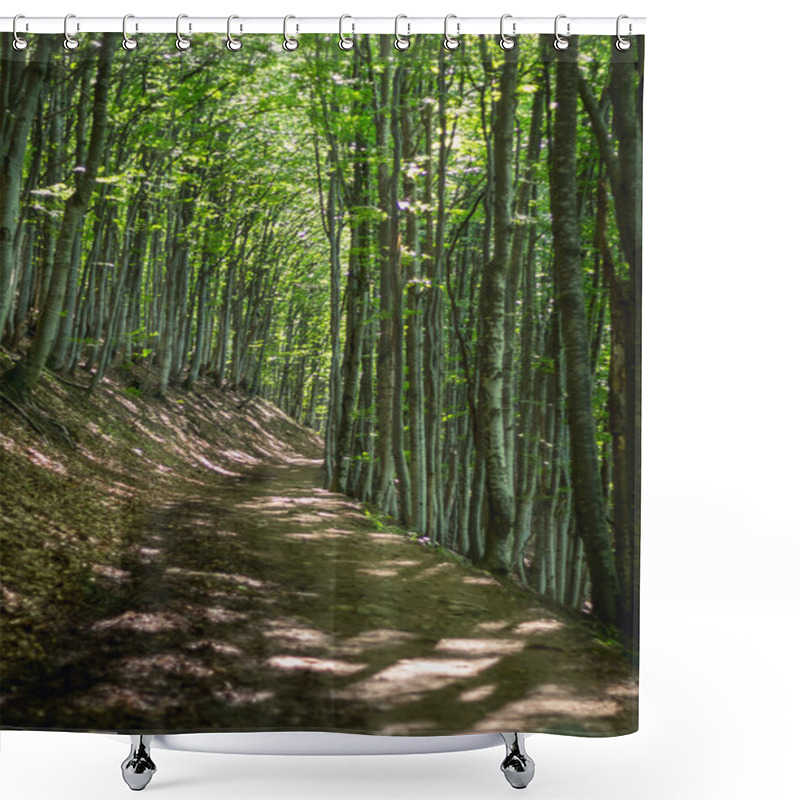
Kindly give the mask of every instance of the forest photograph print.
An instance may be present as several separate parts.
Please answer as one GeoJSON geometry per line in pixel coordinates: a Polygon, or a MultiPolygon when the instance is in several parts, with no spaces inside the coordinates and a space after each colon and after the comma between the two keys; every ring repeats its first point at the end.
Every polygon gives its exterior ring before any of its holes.
{"type": "Polygon", "coordinates": [[[79,49],[65,53],[60,36],[38,35],[20,52],[4,33],[0,58],[0,570],[0,728],[136,732],[322,730],[407,736],[518,731],[603,736],[631,733],[638,727],[639,491],[640,472],[642,36],[621,52],[614,37],[574,36],[560,52],[550,36],[522,36],[507,50],[492,36],[464,36],[452,52],[435,36],[412,36],[409,50],[397,51],[392,36],[360,34],[345,52],[335,36],[305,34],[291,53],[273,36],[250,36],[236,53],[218,36],[197,35],[182,53],[169,36],[143,35],[136,50],[124,50],[118,34],[82,35],[79,49]]]}

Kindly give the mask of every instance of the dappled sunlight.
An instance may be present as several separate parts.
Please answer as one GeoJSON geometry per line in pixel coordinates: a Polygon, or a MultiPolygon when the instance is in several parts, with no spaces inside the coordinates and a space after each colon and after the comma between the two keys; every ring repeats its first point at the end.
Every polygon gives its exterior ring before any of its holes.
{"type": "Polygon", "coordinates": [[[497,688],[497,684],[487,684],[462,692],[459,696],[459,701],[467,703],[482,701],[493,695],[497,688]]]}
{"type": "Polygon", "coordinates": [[[378,568],[359,568],[358,573],[366,575],[381,578],[394,577],[398,575],[398,570],[394,569],[378,568]]]}
{"type": "Polygon", "coordinates": [[[346,662],[338,660],[317,658],[305,656],[298,656],[282,655],[269,658],[266,662],[268,666],[278,669],[292,671],[306,671],[343,676],[351,675],[366,668],[367,664],[346,662]]]}
{"type": "Polygon", "coordinates": [[[253,466],[259,463],[260,460],[248,454],[238,450],[224,450],[218,454],[232,462],[253,466]]]}
{"type": "Polygon", "coordinates": [[[401,646],[418,638],[416,635],[404,631],[388,629],[376,629],[365,631],[336,644],[331,650],[336,655],[356,655],[364,651],[381,650],[401,646]]]}
{"type": "Polygon", "coordinates": [[[256,691],[237,689],[225,689],[212,692],[213,698],[233,707],[239,707],[252,704],[261,703],[271,700],[275,697],[275,692],[268,690],[256,691]]]}
{"type": "Polygon", "coordinates": [[[120,583],[130,578],[130,572],[105,564],[94,564],[91,566],[92,572],[106,579],[120,583]]]}
{"type": "Polygon", "coordinates": [[[37,466],[43,468],[61,475],[66,475],[67,471],[61,463],[33,448],[29,447],[21,453],[37,466]]]}
{"type": "Polygon", "coordinates": [[[230,623],[248,619],[247,614],[216,606],[213,607],[200,609],[196,610],[196,613],[213,623],[230,623]]]}
{"type": "Polygon", "coordinates": [[[493,657],[466,660],[446,659],[402,659],[395,664],[349,687],[339,694],[343,697],[360,699],[364,701],[377,701],[391,705],[410,702],[421,697],[427,693],[439,690],[457,682],[475,677],[496,664],[500,658],[493,657]]]}
{"type": "MultiPolygon", "coordinates": [[[[99,601],[95,616],[84,621],[67,668],[57,664],[57,680],[72,683],[58,699],[40,701],[48,719],[100,725],[244,729],[266,724],[373,731],[389,735],[448,730],[530,730],[572,719],[589,731],[605,730],[635,703],[637,692],[624,670],[606,666],[610,656],[594,657],[590,632],[550,608],[537,608],[536,594],[511,594],[505,581],[476,568],[363,511],[356,500],[323,489],[322,461],[294,451],[320,452],[319,444],[256,399],[246,412],[235,409],[236,397],[211,395],[221,415],[187,393],[184,403],[154,404],[158,414],[139,398],[108,399],[141,416],[120,435],[118,421],[98,417],[94,442],[110,432],[117,439],[118,452],[103,445],[88,449],[80,485],[102,493],[90,513],[104,524],[103,513],[132,515],[120,548],[99,525],[78,532],[83,541],[97,541],[93,555],[82,562],[91,573],[99,601]],[[585,650],[564,643],[573,631],[585,650]],[[132,490],[143,499],[131,504],[121,498],[132,490]],[[225,415],[238,430],[233,437],[226,429],[225,415]]],[[[46,463],[62,461],[60,451],[37,445],[48,486],[65,484],[46,463]]],[[[3,448],[19,452],[15,464],[37,463],[16,441],[0,439],[3,448]]],[[[3,589],[3,602],[14,609],[24,600],[3,589]]],[[[61,530],[55,526],[46,536],[60,548],[61,530]]],[[[90,443],[88,430],[80,446],[90,443]]]]}
{"type": "Polygon", "coordinates": [[[638,698],[638,687],[636,683],[630,682],[607,687],[605,691],[608,696],[619,698],[638,698]]]}
{"type": "MultiPolygon", "coordinates": [[[[269,584],[261,580],[238,574],[199,571],[176,567],[170,567],[165,570],[165,574],[196,578],[200,578],[204,580],[214,579],[258,589],[263,588],[269,584]]],[[[269,581],[270,586],[275,584],[269,581]]]]}
{"type": "Polygon", "coordinates": [[[574,689],[554,684],[543,684],[523,698],[510,702],[477,724],[475,730],[495,730],[503,726],[518,730],[535,730],[537,726],[545,725],[549,719],[562,717],[571,720],[580,719],[584,720],[615,717],[623,708],[614,700],[597,699],[574,689]]]}
{"type": "Polygon", "coordinates": [[[418,572],[414,575],[414,579],[421,581],[448,570],[454,569],[456,565],[451,562],[441,562],[418,572]]]}
{"type": "Polygon", "coordinates": [[[353,535],[349,532],[336,529],[328,529],[326,530],[318,530],[314,532],[294,532],[280,534],[284,539],[301,541],[299,540],[317,541],[341,539],[353,535]]]}
{"type": "Polygon", "coordinates": [[[405,544],[408,540],[398,534],[379,532],[368,532],[367,534],[370,539],[383,543],[392,544],[405,544]]]}
{"type": "Polygon", "coordinates": [[[469,585],[498,586],[500,585],[498,581],[487,576],[467,576],[463,578],[463,583],[469,585]]]}
{"type": "Polygon", "coordinates": [[[187,649],[194,651],[199,650],[208,649],[212,650],[215,654],[233,656],[243,656],[244,654],[240,648],[228,642],[216,640],[201,640],[187,645],[187,649]]]}
{"type": "Polygon", "coordinates": [[[293,647],[297,649],[323,649],[329,647],[333,640],[331,635],[290,620],[269,621],[263,635],[284,647],[293,647]]]}
{"type": "Polygon", "coordinates": [[[487,621],[481,622],[475,626],[477,630],[489,632],[495,632],[507,628],[510,623],[508,621],[500,620],[491,620],[487,621]]]}
{"type": "Polygon", "coordinates": [[[116,617],[95,622],[91,627],[93,631],[128,630],[140,633],[162,633],[167,631],[180,630],[185,631],[189,629],[189,624],[186,619],[172,612],[143,612],[127,611],[116,617]]]}
{"type": "Polygon", "coordinates": [[[559,630],[564,627],[564,623],[555,619],[550,618],[548,619],[540,619],[527,621],[519,624],[514,628],[512,632],[519,635],[526,635],[542,633],[547,633],[559,630]]]}
{"type": "Polygon", "coordinates": [[[137,553],[141,561],[145,563],[151,563],[159,559],[162,551],[160,549],[141,546],[137,549],[137,553]]]}
{"type": "Polygon", "coordinates": [[[520,652],[524,649],[524,642],[519,640],[493,639],[442,639],[435,646],[436,651],[466,655],[508,655],[520,652]]]}

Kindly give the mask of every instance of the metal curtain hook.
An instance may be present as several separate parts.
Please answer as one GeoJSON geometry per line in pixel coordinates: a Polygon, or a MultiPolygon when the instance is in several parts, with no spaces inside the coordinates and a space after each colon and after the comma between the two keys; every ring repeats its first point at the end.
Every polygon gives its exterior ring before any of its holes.
{"type": "Polygon", "coordinates": [[[566,27],[567,33],[566,37],[561,35],[558,30],[559,24],[559,20],[568,18],[565,14],[560,14],[555,17],[554,30],[555,37],[554,44],[555,50],[566,50],[569,46],[569,39],[567,38],[570,34],[570,24],[568,21],[566,27]]]}
{"type": "MultiPolygon", "coordinates": [[[[70,34],[68,28],[69,20],[76,18],[76,14],[67,14],[64,19],[64,48],[69,51],[75,50],[79,45],[79,40],[70,34]]],[[[79,30],[79,24],[76,24],[76,31],[79,30]]]]}
{"type": "MultiPolygon", "coordinates": [[[[338,46],[344,51],[353,49],[355,44],[353,36],[346,37],[343,32],[344,22],[347,19],[353,20],[351,16],[346,13],[339,18],[339,39],[338,46]]],[[[355,25],[351,21],[351,29],[353,35],[355,31],[355,25]]]]}
{"type": "MultiPolygon", "coordinates": [[[[288,24],[289,20],[294,20],[297,18],[291,15],[287,15],[284,19],[283,30],[284,36],[283,49],[290,52],[298,49],[299,43],[297,39],[288,36],[288,24]]],[[[299,27],[295,23],[296,31],[299,31],[299,27]]]]}
{"type": "MultiPolygon", "coordinates": [[[[129,19],[135,19],[134,15],[128,14],[123,17],[122,28],[122,33],[123,37],[122,42],[122,48],[128,51],[132,51],[138,47],[138,41],[134,38],[130,37],[127,31],[127,23],[129,19]]],[[[135,28],[138,32],[138,23],[136,23],[135,28]]]]}
{"type": "Polygon", "coordinates": [[[407,33],[405,37],[400,35],[399,30],[399,23],[401,19],[408,19],[406,15],[399,15],[395,17],[395,39],[394,46],[399,51],[406,51],[410,46],[410,41],[408,37],[410,36],[410,23],[407,21],[407,33]]]}
{"type": "MultiPolygon", "coordinates": [[[[623,37],[621,33],[621,20],[630,18],[626,15],[621,15],[617,18],[616,29],[617,40],[615,45],[618,50],[624,52],[631,48],[631,41],[628,39],[623,37]]],[[[631,35],[632,31],[632,26],[630,22],[628,24],[628,35],[631,35]]]]}
{"type": "MultiPolygon", "coordinates": [[[[18,51],[25,50],[28,46],[29,42],[18,34],[17,25],[18,27],[18,20],[25,19],[25,15],[17,14],[13,19],[12,31],[13,35],[13,48],[18,51]]],[[[25,26],[26,32],[28,28],[28,25],[26,22],[25,26]]]]}
{"type": "MultiPolygon", "coordinates": [[[[457,19],[457,15],[453,14],[449,14],[445,17],[444,24],[444,37],[443,44],[444,48],[450,51],[456,50],[459,46],[461,42],[456,38],[449,35],[448,28],[448,24],[451,19],[457,19]]],[[[456,21],[456,36],[458,36],[460,32],[460,22],[456,21]]]]}
{"type": "MultiPolygon", "coordinates": [[[[241,50],[243,45],[241,40],[232,36],[231,28],[231,24],[234,19],[239,19],[238,15],[232,15],[228,17],[227,24],[227,37],[226,46],[229,51],[234,52],[241,50]]],[[[243,27],[240,24],[240,33],[243,27]]]]}
{"type": "MultiPolygon", "coordinates": [[[[181,51],[187,51],[191,46],[191,40],[183,36],[180,29],[180,24],[182,19],[188,18],[188,14],[179,14],[176,19],[176,48],[181,51]]],[[[189,30],[191,33],[191,22],[189,25],[189,30]]]]}
{"type": "Polygon", "coordinates": [[[504,31],[504,24],[506,19],[512,18],[512,14],[503,14],[500,20],[500,29],[499,44],[502,49],[507,50],[513,49],[516,45],[516,41],[514,37],[516,34],[516,23],[512,21],[512,32],[511,36],[506,35],[504,31]]]}

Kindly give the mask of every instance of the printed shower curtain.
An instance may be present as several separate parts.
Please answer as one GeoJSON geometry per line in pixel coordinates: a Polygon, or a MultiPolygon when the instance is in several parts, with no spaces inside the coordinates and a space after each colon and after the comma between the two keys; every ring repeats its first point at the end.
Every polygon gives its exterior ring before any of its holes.
{"type": "Polygon", "coordinates": [[[560,52],[550,36],[523,36],[507,51],[491,36],[464,36],[452,51],[436,36],[412,36],[408,50],[397,50],[392,36],[358,34],[347,51],[328,35],[302,35],[294,52],[269,35],[246,37],[236,53],[215,35],[196,35],[184,52],[168,36],[142,35],[135,50],[121,49],[119,34],[82,34],[79,48],[66,53],[58,36],[39,35],[18,52],[4,33],[0,78],[2,98],[2,252],[0,463],[2,467],[2,728],[142,732],[315,730],[413,735],[511,731],[615,736],[637,728],[642,37],[620,52],[613,36],[572,37],[560,52]]]}

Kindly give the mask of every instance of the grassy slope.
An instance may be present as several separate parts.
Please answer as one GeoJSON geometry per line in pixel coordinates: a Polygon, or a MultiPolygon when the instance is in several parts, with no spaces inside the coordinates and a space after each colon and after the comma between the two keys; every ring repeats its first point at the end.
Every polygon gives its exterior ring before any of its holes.
{"type": "MultiPolygon", "coordinates": [[[[40,658],[57,635],[80,621],[75,617],[112,574],[121,552],[147,507],[159,505],[216,475],[243,474],[254,464],[274,457],[289,443],[295,450],[319,457],[322,441],[271,405],[257,399],[238,409],[245,398],[201,385],[198,392],[173,391],[167,401],[139,395],[138,390],[126,389],[132,378],[129,372],[108,379],[93,395],[46,375],[32,398],[38,409],[64,426],[69,439],[53,429],[52,435],[42,436],[5,403],[0,403],[0,546],[1,585],[0,628],[4,665],[40,658]]],[[[0,373],[11,364],[8,354],[0,351],[0,373]]]]}

